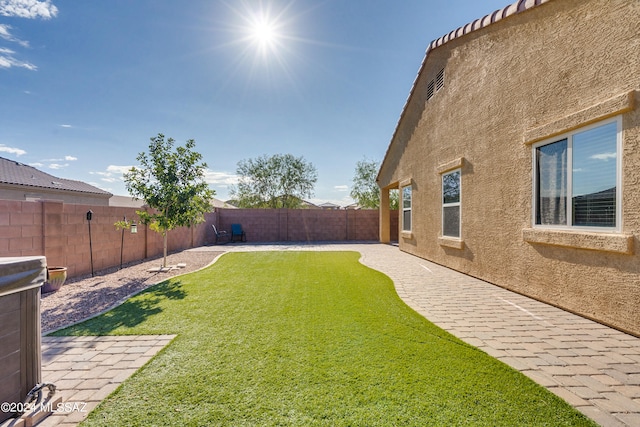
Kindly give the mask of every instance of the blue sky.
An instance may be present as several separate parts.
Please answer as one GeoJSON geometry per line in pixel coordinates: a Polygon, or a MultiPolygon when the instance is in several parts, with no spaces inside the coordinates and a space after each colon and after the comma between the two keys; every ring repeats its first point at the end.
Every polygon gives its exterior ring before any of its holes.
{"type": "Polygon", "coordinates": [[[160,132],[182,144],[192,138],[208,166],[207,178],[219,199],[226,199],[240,160],[266,155],[291,153],[313,163],[319,172],[313,202],[350,203],[349,192],[356,163],[363,158],[380,161],[384,155],[428,44],[446,33],[509,4],[506,0],[165,0],[0,0],[0,156],[29,164],[58,177],[85,181],[118,195],[127,195],[121,172],[136,163],[137,154],[148,149],[149,139],[160,132]]]}

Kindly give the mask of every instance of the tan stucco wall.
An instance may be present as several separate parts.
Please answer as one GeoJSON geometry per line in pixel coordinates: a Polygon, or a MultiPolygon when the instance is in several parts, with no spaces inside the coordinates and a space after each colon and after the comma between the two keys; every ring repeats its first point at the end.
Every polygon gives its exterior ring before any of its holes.
{"type": "Polygon", "coordinates": [[[640,25],[640,1],[618,0],[554,0],[462,36],[429,51],[379,173],[380,188],[391,188],[410,178],[413,184],[412,233],[400,238],[400,249],[633,333],[640,335],[640,25]],[[547,232],[532,228],[532,143],[612,115],[621,115],[623,132],[622,204],[622,229],[620,233],[547,232]],[[462,163],[462,242],[441,238],[441,173],[457,163],[462,163]],[[426,86],[443,67],[445,71],[445,86],[426,102],[426,86]]]}

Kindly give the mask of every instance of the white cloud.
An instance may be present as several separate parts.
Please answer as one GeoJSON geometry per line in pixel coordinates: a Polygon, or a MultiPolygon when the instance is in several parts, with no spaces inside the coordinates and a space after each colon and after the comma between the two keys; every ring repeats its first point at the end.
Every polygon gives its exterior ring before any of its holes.
{"type": "MultiPolygon", "coordinates": [[[[56,16],[58,12],[57,7],[51,3],[51,0],[0,0],[0,16],[34,19],[36,18],[49,19],[56,16]]],[[[23,68],[34,71],[37,70],[37,66],[29,62],[16,58],[14,50],[0,47],[0,69],[6,69],[14,67],[23,68]]],[[[0,38],[12,43],[16,43],[25,48],[29,47],[29,42],[21,39],[13,35],[12,31],[13,27],[7,24],[0,24],[0,38]]]]}
{"type": "Polygon", "coordinates": [[[334,189],[341,192],[345,192],[348,191],[349,187],[346,185],[336,185],[338,186],[334,186],[334,189]]]}
{"type": "Polygon", "coordinates": [[[591,159],[602,160],[607,161],[611,159],[615,159],[617,157],[617,153],[615,152],[610,152],[606,153],[603,153],[597,154],[590,156],[591,159]]]}
{"type": "Polygon", "coordinates": [[[129,170],[134,166],[123,166],[109,165],[107,168],[107,172],[110,173],[125,174],[123,173],[129,172],[129,170]]]}
{"type": "Polygon", "coordinates": [[[18,148],[13,147],[9,147],[3,144],[0,144],[0,152],[4,152],[12,154],[16,154],[14,155],[19,156],[26,154],[26,151],[18,148]]]}
{"type": "Polygon", "coordinates": [[[101,176],[100,181],[111,183],[116,182],[123,181],[123,174],[131,169],[132,166],[127,166],[109,165],[105,171],[93,171],[89,174],[101,176]]]}
{"type": "Polygon", "coordinates": [[[40,160],[43,162],[55,163],[59,162],[68,161],[74,161],[78,160],[78,158],[73,156],[67,155],[63,157],[65,158],[53,158],[40,160]]]}
{"type": "Polygon", "coordinates": [[[0,68],[5,68],[18,67],[25,68],[31,70],[36,70],[37,68],[36,66],[28,62],[22,61],[16,58],[14,55],[15,52],[9,49],[4,48],[0,48],[0,68]]]}
{"type": "Polygon", "coordinates": [[[24,47],[29,47],[29,42],[27,41],[22,40],[12,35],[10,30],[13,28],[9,25],[5,24],[0,24],[0,38],[2,38],[10,42],[14,42],[24,47]]]}
{"type": "Polygon", "coordinates": [[[224,172],[215,172],[211,170],[207,170],[205,173],[205,181],[209,184],[220,186],[230,185],[234,185],[238,183],[239,179],[237,175],[224,172]]]}
{"type": "Polygon", "coordinates": [[[61,126],[59,127],[66,128],[72,128],[72,125],[68,124],[62,124],[58,126],[61,126]]]}
{"type": "Polygon", "coordinates": [[[48,168],[56,170],[63,169],[69,166],[69,164],[68,163],[64,164],[54,163],[52,163],[48,165],[48,168]]]}
{"type": "Polygon", "coordinates": [[[0,0],[0,16],[17,17],[31,19],[39,18],[48,19],[57,16],[58,10],[56,6],[52,4],[50,0],[0,0]]]}

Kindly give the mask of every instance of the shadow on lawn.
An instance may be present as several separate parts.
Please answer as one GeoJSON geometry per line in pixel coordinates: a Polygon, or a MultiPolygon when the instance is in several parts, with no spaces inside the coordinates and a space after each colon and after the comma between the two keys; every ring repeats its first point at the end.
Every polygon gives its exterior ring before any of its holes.
{"type": "Polygon", "coordinates": [[[65,329],[51,335],[102,335],[107,334],[121,327],[128,328],[134,327],[144,322],[146,319],[163,311],[161,303],[166,300],[180,300],[186,298],[187,293],[182,287],[182,282],[178,280],[171,280],[171,279],[154,286],[127,300],[123,303],[115,308],[101,315],[65,329]]]}

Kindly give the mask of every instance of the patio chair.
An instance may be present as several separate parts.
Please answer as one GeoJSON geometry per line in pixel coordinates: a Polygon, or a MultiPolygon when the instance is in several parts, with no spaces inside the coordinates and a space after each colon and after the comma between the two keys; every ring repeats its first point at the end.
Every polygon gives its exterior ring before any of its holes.
{"type": "Polygon", "coordinates": [[[239,238],[241,242],[246,242],[246,236],[245,232],[242,228],[241,224],[231,224],[231,241],[234,242],[236,238],[239,238]]]}
{"type": "Polygon", "coordinates": [[[214,232],[215,238],[215,244],[219,244],[219,240],[222,243],[227,243],[231,240],[231,236],[225,231],[224,230],[218,231],[215,225],[211,224],[214,232]]]}

